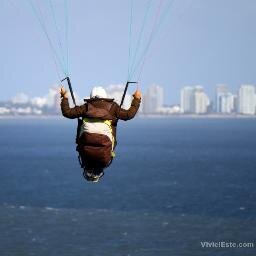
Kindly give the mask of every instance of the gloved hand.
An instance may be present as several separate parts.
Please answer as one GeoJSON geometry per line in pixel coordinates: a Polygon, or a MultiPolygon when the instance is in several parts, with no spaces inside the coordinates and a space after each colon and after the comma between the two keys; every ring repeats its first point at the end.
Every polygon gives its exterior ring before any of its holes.
{"type": "Polygon", "coordinates": [[[140,91],[138,90],[137,89],[133,95],[135,98],[140,99],[141,99],[142,95],[140,91]]]}
{"type": "Polygon", "coordinates": [[[62,86],[59,91],[62,98],[68,98],[68,93],[66,89],[62,86]]]}

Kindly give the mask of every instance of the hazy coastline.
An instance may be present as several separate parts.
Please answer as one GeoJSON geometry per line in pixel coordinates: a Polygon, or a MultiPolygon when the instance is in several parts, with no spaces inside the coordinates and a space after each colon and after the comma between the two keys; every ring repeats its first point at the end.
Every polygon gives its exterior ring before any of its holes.
{"type": "MultiPolygon", "coordinates": [[[[256,117],[255,115],[246,115],[236,114],[232,115],[216,114],[204,114],[200,115],[196,114],[175,114],[171,115],[155,114],[138,114],[137,117],[142,119],[147,118],[166,118],[166,119],[170,118],[174,118],[203,119],[242,119],[246,118],[255,119],[256,117]]],[[[59,119],[63,118],[61,114],[59,115],[6,115],[0,116],[0,120],[3,119],[59,119]]]]}

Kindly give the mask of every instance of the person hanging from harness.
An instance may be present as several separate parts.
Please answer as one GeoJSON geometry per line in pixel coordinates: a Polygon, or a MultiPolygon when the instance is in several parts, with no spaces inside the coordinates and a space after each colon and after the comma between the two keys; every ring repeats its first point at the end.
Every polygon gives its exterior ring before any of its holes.
{"type": "Polygon", "coordinates": [[[98,182],[100,178],[104,175],[104,168],[108,167],[111,163],[115,154],[114,150],[117,144],[116,137],[116,133],[117,123],[119,119],[126,121],[134,118],[139,108],[141,101],[141,92],[137,89],[133,95],[133,99],[130,108],[127,110],[120,107],[113,99],[107,98],[107,94],[104,88],[100,87],[94,87],[91,92],[90,99],[85,100],[85,104],[71,108],[70,109],[67,90],[62,86],[60,90],[61,100],[61,110],[63,116],[70,119],[81,118],[79,123],[76,142],[81,166],[84,170],[83,175],[89,181],[98,182]]]}

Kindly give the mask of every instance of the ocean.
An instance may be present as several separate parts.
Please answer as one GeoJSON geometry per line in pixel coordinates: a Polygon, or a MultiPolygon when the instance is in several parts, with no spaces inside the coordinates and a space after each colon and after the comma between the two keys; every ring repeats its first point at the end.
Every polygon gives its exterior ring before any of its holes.
{"type": "Polygon", "coordinates": [[[76,125],[76,121],[59,118],[23,119],[0,119],[0,256],[56,255],[69,256],[102,256],[169,256],[184,255],[199,256],[204,255],[239,256],[256,255],[256,192],[255,188],[256,174],[256,119],[239,118],[235,119],[209,118],[196,119],[184,118],[138,118],[125,122],[119,121],[117,137],[116,157],[100,182],[95,184],[85,181],[82,176],[82,170],[78,164],[74,141],[76,125]],[[202,242],[209,242],[212,246],[204,247],[202,242]],[[212,245],[216,243],[225,242],[226,246],[212,245]],[[227,243],[236,243],[236,248],[227,243]],[[239,248],[238,243],[245,243],[239,248]]]}

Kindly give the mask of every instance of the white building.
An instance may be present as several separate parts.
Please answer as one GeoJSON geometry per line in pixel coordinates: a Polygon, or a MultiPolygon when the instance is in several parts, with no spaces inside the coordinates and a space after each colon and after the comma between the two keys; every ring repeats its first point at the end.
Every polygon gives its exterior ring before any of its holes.
{"type": "Polygon", "coordinates": [[[255,86],[251,85],[242,85],[239,90],[238,102],[239,108],[239,113],[249,115],[254,115],[255,113],[255,108],[256,104],[255,99],[255,86]]]}
{"type": "Polygon", "coordinates": [[[185,86],[181,91],[181,110],[182,113],[194,113],[195,109],[195,103],[194,92],[194,88],[190,86],[185,86]]]}
{"type": "Polygon", "coordinates": [[[7,114],[5,115],[10,114],[11,111],[9,111],[11,110],[5,107],[0,107],[0,115],[4,115],[7,114]]]}
{"type": "Polygon", "coordinates": [[[190,113],[203,114],[207,113],[210,102],[208,97],[204,91],[204,90],[202,86],[194,86],[196,87],[186,86],[188,87],[184,87],[181,91],[181,112],[184,113],[190,113]]]}
{"type": "MultiPolygon", "coordinates": [[[[121,101],[125,87],[126,86],[122,84],[118,84],[116,85],[111,85],[105,88],[107,93],[108,98],[113,98],[116,103],[120,104],[121,102],[121,101]]],[[[132,97],[127,91],[127,94],[126,94],[122,108],[127,109],[130,107],[132,99],[132,97]]],[[[134,87],[133,90],[134,92],[134,87]]]]}
{"type": "Polygon", "coordinates": [[[28,95],[27,95],[23,93],[18,93],[18,94],[14,96],[11,100],[12,104],[27,104],[29,102],[29,98],[28,95]]]}
{"type": "Polygon", "coordinates": [[[235,97],[237,97],[229,92],[228,92],[224,94],[222,94],[219,98],[219,113],[227,114],[231,114],[235,109],[235,97]]]}
{"type": "Polygon", "coordinates": [[[208,97],[204,91],[202,86],[196,86],[194,91],[195,105],[195,109],[194,113],[199,114],[203,114],[207,113],[209,104],[210,104],[210,101],[208,97]]]}
{"type": "Polygon", "coordinates": [[[164,96],[163,87],[162,87],[158,85],[153,85],[149,87],[144,97],[143,98],[143,112],[147,114],[158,113],[159,111],[163,106],[163,98],[164,96]]]}
{"type": "Polygon", "coordinates": [[[180,106],[176,105],[172,106],[165,106],[158,109],[158,112],[161,114],[167,115],[170,114],[180,114],[181,112],[180,106]]]}
{"type": "Polygon", "coordinates": [[[221,97],[229,92],[228,91],[227,85],[223,84],[219,84],[217,85],[216,86],[216,92],[215,105],[215,109],[217,113],[221,113],[222,112],[221,105],[221,97]]]}
{"type": "Polygon", "coordinates": [[[30,101],[32,105],[40,108],[44,107],[46,104],[46,98],[40,97],[35,97],[30,100],[30,101]]]}

